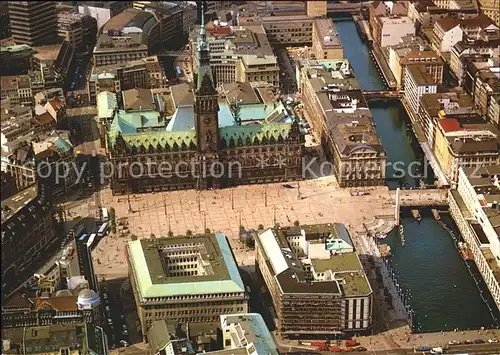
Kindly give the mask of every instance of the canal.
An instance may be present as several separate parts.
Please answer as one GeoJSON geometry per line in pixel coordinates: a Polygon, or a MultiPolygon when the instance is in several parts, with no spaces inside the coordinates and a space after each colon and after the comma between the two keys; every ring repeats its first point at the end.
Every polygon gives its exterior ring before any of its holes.
{"type": "MultiPolygon", "coordinates": [[[[455,248],[454,241],[448,232],[434,220],[430,211],[421,211],[423,219],[419,224],[409,216],[403,216],[401,222],[404,227],[406,244],[403,248],[396,230],[391,233],[384,242],[392,246],[393,255],[391,263],[396,271],[400,285],[411,294],[410,304],[415,313],[414,320],[415,330],[423,332],[457,328],[461,329],[487,327],[492,326],[495,322],[493,317],[499,318],[496,311],[493,316],[488,308],[497,309],[484,303],[494,304],[487,290],[482,283],[475,265],[467,265],[455,248]],[[471,273],[475,275],[481,287],[478,287],[471,273]]],[[[423,167],[422,153],[409,127],[409,118],[402,104],[396,101],[374,103],[369,105],[376,125],[377,132],[387,152],[388,164],[386,172],[388,185],[392,190],[398,186],[413,187],[419,185],[420,179],[413,169],[421,164],[420,173],[429,172],[424,182],[428,184],[434,179],[430,169],[423,167]],[[405,175],[402,179],[397,174],[404,167],[405,175]]],[[[350,61],[362,90],[383,90],[386,86],[377,68],[373,63],[367,47],[360,38],[353,21],[340,21],[336,18],[336,27],[344,47],[344,56],[350,61]]],[[[443,222],[459,235],[453,220],[443,212],[443,222]]]]}

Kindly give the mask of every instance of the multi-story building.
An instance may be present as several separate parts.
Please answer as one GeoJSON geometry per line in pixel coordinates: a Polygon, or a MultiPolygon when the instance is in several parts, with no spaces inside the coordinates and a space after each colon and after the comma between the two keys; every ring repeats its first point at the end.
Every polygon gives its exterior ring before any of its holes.
{"type": "Polygon", "coordinates": [[[421,43],[412,43],[415,42],[419,42],[422,40],[416,41],[407,40],[410,38],[404,37],[401,42],[397,45],[389,47],[389,66],[397,82],[398,88],[404,88],[404,71],[406,66],[421,65],[425,65],[426,70],[433,78],[437,84],[442,84],[443,80],[444,62],[438,54],[423,44],[421,43]]]}
{"type": "Polygon", "coordinates": [[[227,350],[236,351],[241,349],[248,353],[258,355],[278,355],[279,353],[276,344],[261,315],[257,313],[247,313],[245,314],[239,314],[221,315],[220,319],[222,334],[222,343],[225,350],[209,352],[207,353],[215,355],[227,353],[227,350]]]}
{"type": "Polygon", "coordinates": [[[96,103],[96,99],[99,93],[107,91],[116,93],[121,91],[135,88],[140,89],[152,89],[165,88],[167,84],[166,76],[162,65],[159,61],[157,56],[152,56],[124,63],[94,67],[87,83],[87,90],[90,103],[96,103]]]}
{"type": "Polygon", "coordinates": [[[315,225],[276,230],[270,229],[260,234],[256,239],[256,266],[263,278],[271,297],[278,320],[277,329],[280,336],[286,338],[308,338],[312,336],[331,337],[335,334],[367,331],[372,326],[373,293],[345,225],[337,224],[315,225]]]}
{"type": "Polygon", "coordinates": [[[492,19],[494,23],[498,26],[500,26],[500,1],[498,0],[478,0],[479,6],[482,12],[491,19],[492,19]]]}
{"type": "Polygon", "coordinates": [[[119,0],[121,1],[83,1],[79,2],[78,7],[78,12],[85,15],[88,15],[96,19],[97,23],[98,30],[110,19],[115,16],[127,9],[131,7],[133,2],[125,0],[125,1],[119,0]]]}
{"type": "Polygon", "coordinates": [[[39,354],[42,350],[44,355],[76,355],[80,354],[93,355],[109,355],[108,343],[106,334],[101,327],[89,324],[79,323],[73,324],[61,324],[37,326],[29,326],[22,328],[2,330],[3,346],[1,351],[5,354],[39,354]]]}
{"type": "Polygon", "coordinates": [[[128,258],[129,274],[143,335],[145,339],[153,321],[165,319],[177,323],[207,323],[219,321],[222,314],[244,313],[248,311],[248,297],[236,263],[226,236],[222,234],[209,234],[195,236],[146,239],[129,242],[126,250],[128,258]]]}
{"type": "MultiPolygon", "coordinates": [[[[164,120],[165,114],[158,112],[162,105],[155,104],[156,110],[148,108],[144,105],[137,105],[132,109],[120,110],[115,116],[108,135],[108,150],[110,158],[116,169],[111,183],[114,194],[124,194],[130,192],[153,191],[170,189],[199,188],[213,188],[258,182],[292,180],[301,177],[301,160],[304,138],[300,132],[298,122],[265,122],[261,124],[247,125],[240,125],[232,112],[219,102],[219,96],[215,88],[210,61],[209,46],[204,25],[198,43],[198,67],[196,73],[196,88],[194,94],[194,105],[191,104],[192,91],[186,90],[184,101],[191,103],[186,106],[178,106],[168,123],[164,120]],[[152,171],[146,174],[129,174],[125,165],[149,159],[154,159],[152,171]],[[265,163],[261,162],[261,156],[265,156],[265,163]]],[[[140,101],[150,106],[153,101],[151,97],[140,101]]]]}
{"type": "Polygon", "coordinates": [[[330,19],[317,19],[313,22],[312,41],[312,51],[317,59],[343,59],[344,57],[342,44],[339,38],[332,20],[330,19]]]}
{"type": "Polygon", "coordinates": [[[16,44],[26,44],[30,46],[37,46],[49,44],[53,44],[57,39],[57,28],[56,3],[43,1],[9,1],[8,6],[11,29],[12,36],[16,44]]]}
{"type": "Polygon", "coordinates": [[[35,165],[37,169],[37,180],[49,188],[53,195],[65,194],[77,181],[77,176],[74,168],[75,164],[75,156],[73,147],[69,139],[69,131],[53,131],[45,135],[38,135],[33,137],[32,146],[35,161],[35,165]]]}
{"type": "Polygon", "coordinates": [[[494,95],[500,91],[500,81],[498,78],[498,72],[500,69],[500,62],[498,56],[496,58],[490,57],[486,63],[478,63],[479,65],[474,65],[477,70],[473,75],[474,79],[474,85],[472,93],[474,103],[480,110],[481,114],[486,116],[491,98],[494,95]]]}
{"type": "Polygon", "coordinates": [[[0,46],[0,60],[2,64],[2,76],[17,75],[21,75],[28,74],[29,70],[32,68],[33,50],[30,46],[26,45],[15,45],[11,46],[0,46]]]}
{"type": "MultiPolygon", "coordinates": [[[[191,5],[187,3],[181,4],[174,2],[167,2],[149,1],[143,5],[142,10],[155,14],[159,27],[159,40],[161,44],[159,50],[166,49],[164,48],[176,49],[183,45],[187,34],[196,21],[196,11],[194,8],[194,13],[191,5]],[[183,23],[185,19],[187,23],[183,23]]],[[[153,46],[150,53],[154,53],[155,51],[153,46]]]]}
{"type": "Polygon", "coordinates": [[[419,1],[410,2],[408,6],[408,16],[416,25],[417,32],[426,31],[433,28],[434,24],[438,21],[446,17],[462,18],[467,19],[476,17],[479,13],[478,8],[446,8],[438,7],[434,2],[427,0],[419,1]]]}
{"type": "Polygon", "coordinates": [[[0,39],[5,39],[10,37],[10,23],[8,13],[8,4],[7,2],[3,2],[1,3],[0,4],[0,39]]]}
{"type": "Polygon", "coordinates": [[[408,3],[404,2],[398,2],[394,3],[379,1],[375,1],[377,2],[373,2],[369,8],[369,25],[373,28],[375,24],[374,22],[376,17],[381,16],[381,17],[400,16],[406,16],[408,13],[408,3]]]}
{"type": "MultiPolygon", "coordinates": [[[[225,83],[244,82],[267,82],[275,86],[279,85],[279,66],[275,55],[263,31],[259,33],[244,28],[234,29],[228,25],[222,26],[220,23],[216,22],[206,27],[208,41],[210,48],[210,64],[212,68],[215,84],[217,87],[225,83]]],[[[196,29],[191,36],[190,47],[192,51],[193,61],[193,70],[196,72],[198,65],[196,54],[197,49],[196,38],[196,29]]]]}
{"type": "Polygon", "coordinates": [[[406,66],[404,72],[405,93],[404,98],[414,113],[418,114],[419,112],[421,97],[426,94],[433,94],[437,92],[437,84],[432,75],[427,72],[427,67],[423,64],[406,66]]]}
{"type": "Polygon", "coordinates": [[[2,201],[2,221],[1,225],[2,237],[2,268],[3,292],[7,292],[18,286],[23,277],[28,276],[33,273],[32,264],[55,240],[55,224],[52,206],[43,190],[39,191],[38,186],[33,186],[19,192],[10,198],[2,201]]]}
{"type": "Polygon", "coordinates": [[[327,1],[309,1],[311,2],[306,2],[306,15],[310,17],[326,17],[327,13],[327,1]]]}
{"type": "Polygon", "coordinates": [[[63,41],[58,44],[35,47],[34,50],[35,52],[33,58],[33,71],[41,73],[41,75],[43,82],[43,87],[47,89],[59,87],[62,87],[72,63],[74,54],[74,50],[68,41],[63,41]]]}
{"type": "Polygon", "coordinates": [[[440,53],[446,53],[450,52],[453,46],[457,43],[465,39],[472,40],[482,40],[487,41],[499,39],[499,28],[488,17],[483,14],[480,15],[472,18],[461,18],[447,17],[440,20],[434,24],[433,32],[430,39],[434,49],[440,53]]]}
{"type": "Polygon", "coordinates": [[[62,39],[70,44],[76,52],[89,52],[93,50],[97,36],[97,23],[96,19],[88,15],[84,15],[79,13],[61,12],[58,15],[58,34],[62,39]]]}
{"type": "Polygon", "coordinates": [[[497,127],[500,131],[500,96],[498,93],[491,96],[488,108],[487,116],[491,123],[497,127]]]}
{"type": "Polygon", "coordinates": [[[484,40],[472,40],[468,39],[459,42],[454,45],[451,50],[450,61],[450,69],[457,79],[460,86],[464,85],[465,80],[469,63],[476,62],[486,62],[495,55],[498,56],[500,45],[500,40],[482,41],[484,40]]]}
{"type": "Polygon", "coordinates": [[[500,269],[498,261],[500,254],[500,245],[498,237],[500,233],[500,215],[499,208],[500,188],[499,183],[500,165],[478,168],[459,168],[458,188],[450,190],[449,197],[450,211],[465,241],[467,248],[471,251],[474,260],[498,308],[500,308],[500,269]]]}
{"type": "Polygon", "coordinates": [[[434,150],[436,158],[444,172],[453,184],[456,184],[458,180],[458,172],[460,167],[468,167],[475,168],[483,166],[494,165],[499,164],[499,149],[498,132],[492,125],[485,123],[461,123],[458,119],[448,118],[439,119],[437,127],[434,150]]]}
{"type": "Polygon", "coordinates": [[[374,42],[378,44],[381,47],[386,47],[400,43],[402,37],[415,35],[415,25],[407,16],[392,16],[390,17],[378,16],[374,18],[372,25],[372,29],[374,42]]]}
{"type": "Polygon", "coordinates": [[[14,177],[10,174],[2,170],[0,172],[0,195],[2,200],[10,197],[16,193],[18,192],[18,191],[14,177]]]}
{"type": "Polygon", "coordinates": [[[93,60],[96,67],[115,64],[119,64],[141,59],[148,56],[148,48],[146,39],[143,33],[130,33],[117,36],[112,36],[108,34],[103,34],[98,37],[97,43],[93,53],[93,60]]]}
{"type": "Polygon", "coordinates": [[[313,128],[318,135],[328,158],[332,160],[335,174],[340,186],[358,186],[381,185],[385,184],[385,165],[387,157],[383,147],[377,135],[370,111],[347,60],[337,61],[305,61],[301,70],[299,87],[301,91],[304,107],[312,121],[313,128]]]}
{"type": "Polygon", "coordinates": [[[476,111],[473,106],[473,102],[470,96],[463,93],[451,92],[446,92],[444,93],[428,94],[421,96],[420,110],[417,118],[423,130],[430,148],[434,148],[435,139],[438,122],[440,119],[447,118],[465,119],[478,118],[476,111]]]}

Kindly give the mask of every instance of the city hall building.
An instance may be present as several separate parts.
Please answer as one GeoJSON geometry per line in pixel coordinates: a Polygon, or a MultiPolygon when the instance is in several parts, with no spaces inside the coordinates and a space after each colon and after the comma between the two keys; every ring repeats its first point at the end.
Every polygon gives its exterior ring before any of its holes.
{"type": "Polygon", "coordinates": [[[165,104],[159,99],[143,98],[138,95],[133,98],[124,98],[124,110],[117,111],[109,128],[107,139],[108,154],[114,168],[111,184],[113,194],[118,194],[196,188],[200,189],[215,188],[245,184],[295,180],[301,177],[301,161],[304,138],[295,119],[287,116],[282,119],[274,118],[285,111],[272,112],[260,123],[244,124],[238,116],[237,101],[234,108],[223,104],[214,85],[206,31],[203,21],[197,46],[198,70],[194,90],[189,89],[181,102],[174,100],[175,111],[171,117],[161,111],[165,104]]]}

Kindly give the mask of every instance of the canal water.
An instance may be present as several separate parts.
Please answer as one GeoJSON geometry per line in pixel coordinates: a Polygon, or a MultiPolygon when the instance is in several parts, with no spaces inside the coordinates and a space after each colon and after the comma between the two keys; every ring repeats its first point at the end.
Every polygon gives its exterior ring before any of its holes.
{"type": "MultiPolygon", "coordinates": [[[[423,332],[457,328],[462,329],[486,327],[492,326],[495,322],[489,308],[483,299],[493,306],[491,297],[480,280],[481,288],[477,286],[467,266],[456,249],[452,238],[448,232],[434,220],[430,211],[421,211],[423,219],[419,224],[410,216],[401,218],[405,233],[405,246],[402,247],[398,232],[392,231],[384,242],[392,246],[393,256],[391,262],[396,271],[399,282],[403,289],[409,290],[412,298],[409,302],[415,313],[414,319],[414,330],[423,332]]],[[[408,128],[409,118],[403,106],[397,101],[370,103],[370,107],[376,126],[377,132],[387,152],[389,165],[386,172],[388,178],[387,183],[390,188],[401,186],[413,187],[419,185],[420,179],[409,176],[408,171],[412,171],[412,176],[416,175],[410,165],[413,161],[423,163],[422,152],[414,141],[414,137],[408,128]],[[406,173],[403,179],[395,179],[395,163],[399,171],[403,165],[406,173]]],[[[385,84],[371,58],[367,47],[360,38],[353,21],[341,21],[335,19],[337,30],[344,47],[344,56],[351,62],[361,89],[368,90],[384,90],[385,84]]],[[[456,227],[452,219],[443,213],[443,220],[451,229],[456,231],[456,227]]],[[[469,266],[473,274],[478,274],[474,264],[469,266]]],[[[425,183],[429,183],[434,178],[430,175],[425,183]]],[[[493,315],[498,318],[497,313],[493,315]]]]}

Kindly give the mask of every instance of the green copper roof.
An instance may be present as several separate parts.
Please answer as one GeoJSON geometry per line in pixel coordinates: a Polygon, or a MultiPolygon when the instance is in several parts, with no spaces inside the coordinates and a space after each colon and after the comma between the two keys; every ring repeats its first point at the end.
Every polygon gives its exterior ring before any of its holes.
{"type": "Polygon", "coordinates": [[[245,292],[245,288],[229,245],[224,234],[215,234],[187,237],[175,237],[137,240],[129,242],[129,258],[132,264],[132,268],[138,287],[138,292],[141,299],[148,298],[189,295],[228,293],[238,293],[245,292]],[[159,252],[159,247],[168,249],[168,245],[190,244],[203,243],[206,252],[203,256],[206,262],[209,262],[213,270],[212,274],[196,276],[186,276],[172,277],[167,274],[159,252]]]}
{"type": "Polygon", "coordinates": [[[274,124],[252,124],[240,126],[222,127],[219,131],[220,138],[225,141],[228,146],[232,137],[235,142],[241,137],[244,143],[249,137],[252,141],[256,138],[260,141],[264,138],[269,139],[272,137],[278,141],[280,135],[283,139],[287,138],[291,128],[291,124],[283,123],[278,123],[274,124]]]}

